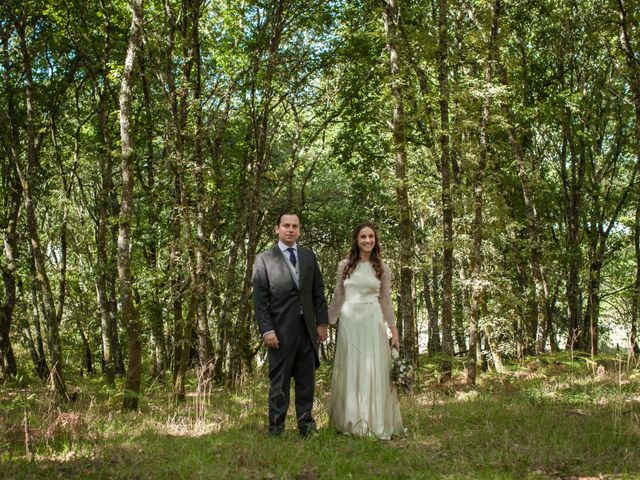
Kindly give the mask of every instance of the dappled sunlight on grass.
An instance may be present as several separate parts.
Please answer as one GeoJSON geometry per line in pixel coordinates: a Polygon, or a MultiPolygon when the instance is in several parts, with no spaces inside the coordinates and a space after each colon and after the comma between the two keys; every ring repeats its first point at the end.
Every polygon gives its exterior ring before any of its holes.
{"type": "Polygon", "coordinates": [[[169,418],[164,422],[150,422],[147,426],[157,433],[175,436],[181,436],[198,437],[211,434],[221,431],[228,422],[228,416],[220,413],[217,419],[214,413],[205,420],[195,420],[191,417],[185,416],[173,416],[169,418]]]}
{"type": "Polygon", "coordinates": [[[20,389],[6,389],[0,393],[0,445],[3,451],[0,463],[0,477],[7,478],[183,478],[346,478],[514,478],[547,479],[554,478],[640,478],[640,451],[632,446],[640,444],[640,390],[637,371],[621,372],[609,365],[599,374],[583,362],[575,364],[532,361],[504,374],[480,374],[477,387],[468,387],[461,372],[456,372],[456,381],[444,386],[437,383],[432,364],[420,369],[421,385],[413,395],[401,395],[401,408],[407,435],[386,442],[337,434],[328,424],[329,382],[331,370],[326,364],[319,370],[315,414],[321,437],[308,441],[298,438],[291,410],[284,434],[276,440],[267,436],[267,378],[257,377],[233,392],[213,388],[201,395],[189,394],[184,402],[176,404],[169,393],[155,387],[147,392],[139,412],[121,413],[119,392],[104,389],[98,382],[83,384],[77,403],[57,406],[45,394],[30,397],[20,389]],[[34,455],[31,463],[25,454],[23,419],[26,406],[34,455]]]}

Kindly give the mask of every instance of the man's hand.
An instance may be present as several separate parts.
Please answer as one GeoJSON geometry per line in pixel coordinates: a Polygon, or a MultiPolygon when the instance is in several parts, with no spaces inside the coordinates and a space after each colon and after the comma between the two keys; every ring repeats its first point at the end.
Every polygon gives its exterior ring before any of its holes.
{"type": "Polygon", "coordinates": [[[327,325],[319,325],[317,326],[317,330],[318,342],[320,343],[324,342],[328,337],[328,329],[327,325]]]}
{"type": "Polygon", "coordinates": [[[263,339],[264,343],[268,348],[277,349],[279,348],[279,341],[277,336],[275,332],[269,332],[263,336],[263,339]]]}

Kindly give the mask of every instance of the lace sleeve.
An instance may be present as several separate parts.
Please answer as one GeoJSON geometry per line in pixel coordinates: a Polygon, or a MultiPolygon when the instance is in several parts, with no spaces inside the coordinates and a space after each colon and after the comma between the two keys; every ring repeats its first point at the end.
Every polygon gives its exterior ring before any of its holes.
{"type": "Polygon", "coordinates": [[[393,306],[391,302],[391,272],[389,268],[386,264],[383,264],[383,275],[381,281],[379,299],[384,319],[389,327],[396,325],[395,324],[394,313],[393,306]]]}
{"type": "Polygon", "coordinates": [[[344,290],[343,271],[346,265],[346,261],[341,261],[338,265],[337,273],[336,284],[333,297],[330,305],[328,313],[329,319],[329,323],[333,325],[336,323],[340,313],[340,311],[344,302],[344,290]]]}

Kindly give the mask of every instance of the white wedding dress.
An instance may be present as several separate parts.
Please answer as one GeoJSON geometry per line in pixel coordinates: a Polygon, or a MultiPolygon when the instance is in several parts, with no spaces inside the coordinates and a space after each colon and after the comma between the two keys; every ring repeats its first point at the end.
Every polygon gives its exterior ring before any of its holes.
{"type": "Polygon", "coordinates": [[[330,323],[335,323],[340,318],[332,381],[329,411],[330,423],[340,432],[361,436],[373,436],[383,439],[404,433],[398,399],[390,378],[391,360],[386,325],[394,325],[393,309],[390,298],[390,270],[384,265],[382,282],[377,278],[370,262],[360,262],[347,280],[342,281],[342,273],[347,261],[342,261],[339,266],[336,288],[329,312],[330,323]]]}

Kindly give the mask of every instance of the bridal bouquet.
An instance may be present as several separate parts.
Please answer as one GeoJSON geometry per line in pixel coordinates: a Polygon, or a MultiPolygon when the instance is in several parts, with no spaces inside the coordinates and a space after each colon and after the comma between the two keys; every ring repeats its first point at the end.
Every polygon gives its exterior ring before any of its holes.
{"type": "Polygon", "coordinates": [[[392,381],[396,388],[400,389],[407,393],[411,392],[416,379],[415,369],[412,363],[406,358],[401,358],[398,351],[395,347],[391,349],[392,367],[391,371],[392,381]]]}

